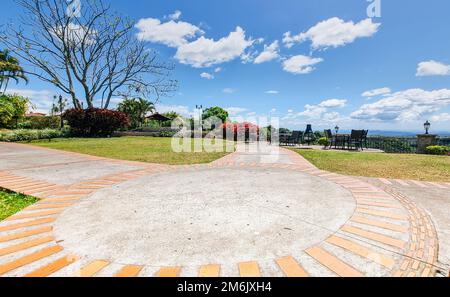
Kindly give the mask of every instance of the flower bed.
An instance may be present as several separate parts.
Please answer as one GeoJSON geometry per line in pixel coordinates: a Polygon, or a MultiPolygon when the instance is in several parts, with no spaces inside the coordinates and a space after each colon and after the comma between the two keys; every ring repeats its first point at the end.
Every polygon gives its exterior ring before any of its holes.
{"type": "Polygon", "coordinates": [[[257,125],[251,123],[245,122],[243,123],[226,123],[222,125],[224,139],[227,139],[231,134],[233,138],[234,136],[234,141],[259,141],[260,129],[257,125]]]}

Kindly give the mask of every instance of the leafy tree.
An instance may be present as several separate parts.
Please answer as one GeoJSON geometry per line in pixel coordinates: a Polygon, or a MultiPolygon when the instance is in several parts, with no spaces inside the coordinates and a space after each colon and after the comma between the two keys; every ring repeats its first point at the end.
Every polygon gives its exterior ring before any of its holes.
{"type": "Polygon", "coordinates": [[[28,78],[27,78],[23,69],[20,65],[19,60],[16,58],[11,56],[8,50],[0,51],[0,92],[5,93],[8,86],[10,80],[14,80],[17,84],[21,78],[23,80],[28,83],[28,78]]]}
{"type": "Polygon", "coordinates": [[[181,117],[181,115],[174,111],[170,111],[170,112],[163,113],[162,115],[168,118],[173,120],[174,119],[179,118],[177,117],[181,117]]]}
{"type": "Polygon", "coordinates": [[[288,134],[292,132],[288,129],[286,128],[280,128],[278,132],[281,134],[288,134]]]}
{"type": "Polygon", "coordinates": [[[220,119],[223,123],[225,123],[229,116],[229,113],[225,110],[223,108],[219,107],[215,106],[217,107],[212,107],[205,110],[204,111],[203,116],[203,120],[213,117],[216,117],[220,119]]]}
{"type": "Polygon", "coordinates": [[[155,108],[154,104],[151,102],[141,98],[125,98],[118,106],[118,111],[125,113],[129,117],[131,124],[131,128],[135,128],[142,127],[145,121],[146,115],[150,112],[154,112],[155,108]]]}
{"type": "Polygon", "coordinates": [[[27,73],[55,86],[70,97],[75,108],[79,109],[83,107],[81,99],[85,100],[87,108],[93,109],[95,100],[101,101],[101,107],[107,109],[113,97],[125,94],[138,97],[154,94],[156,98],[171,92],[177,88],[177,82],[168,78],[174,65],[159,61],[155,51],[149,50],[144,41],[136,37],[135,30],[136,23],[112,11],[106,0],[85,0],[77,13],[68,13],[72,7],[72,1],[62,0],[15,0],[23,9],[19,26],[9,23],[0,34],[0,41],[14,54],[31,66],[27,73]]]}
{"type": "Polygon", "coordinates": [[[4,95],[0,95],[0,126],[8,128],[14,128],[22,117],[24,117],[29,105],[29,99],[16,95],[6,95],[2,94],[4,95]]]}

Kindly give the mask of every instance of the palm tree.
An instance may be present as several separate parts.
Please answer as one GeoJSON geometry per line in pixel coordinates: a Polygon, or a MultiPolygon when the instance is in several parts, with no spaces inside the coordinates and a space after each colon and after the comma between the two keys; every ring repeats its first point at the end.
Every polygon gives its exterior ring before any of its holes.
{"type": "Polygon", "coordinates": [[[18,83],[20,79],[21,79],[28,83],[28,79],[25,74],[24,69],[20,65],[18,59],[10,55],[8,50],[0,51],[0,92],[5,93],[9,83],[11,79],[18,83]]]}
{"type": "Polygon", "coordinates": [[[155,107],[153,103],[145,99],[141,98],[125,98],[118,106],[118,110],[128,115],[131,121],[133,128],[141,127],[145,121],[145,116],[150,112],[155,112],[155,107]]]}

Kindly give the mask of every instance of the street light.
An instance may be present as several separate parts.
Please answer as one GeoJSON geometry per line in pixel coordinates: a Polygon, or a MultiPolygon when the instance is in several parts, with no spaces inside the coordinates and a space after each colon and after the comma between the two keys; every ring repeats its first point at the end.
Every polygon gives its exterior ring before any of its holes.
{"type": "Polygon", "coordinates": [[[338,125],[336,125],[335,130],[336,134],[338,134],[339,130],[340,129],[338,125]]]}
{"type": "Polygon", "coordinates": [[[428,120],[424,123],[425,132],[426,130],[426,135],[430,134],[429,133],[429,132],[431,125],[428,120]]]}

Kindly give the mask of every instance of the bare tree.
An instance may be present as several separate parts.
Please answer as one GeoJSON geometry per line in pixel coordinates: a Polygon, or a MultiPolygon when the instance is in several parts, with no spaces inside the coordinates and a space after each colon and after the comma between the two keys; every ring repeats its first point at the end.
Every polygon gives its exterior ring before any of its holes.
{"type": "Polygon", "coordinates": [[[87,107],[91,108],[101,100],[101,108],[108,108],[113,97],[124,95],[135,96],[155,96],[157,102],[162,95],[168,95],[177,88],[177,82],[169,79],[173,66],[157,60],[156,53],[145,47],[145,44],[137,39],[133,31],[135,23],[111,11],[110,7],[101,0],[84,0],[79,7],[73,7],[74,2],[80,4],[80,0],[15,0],[24,9],[19,26],[10,23],[0,34],[0,40],[12,52],[28,64],[26,73],[53,84],[71,97],[75,108],[82,108],[81,98],[85,98],[87,107]]]}

